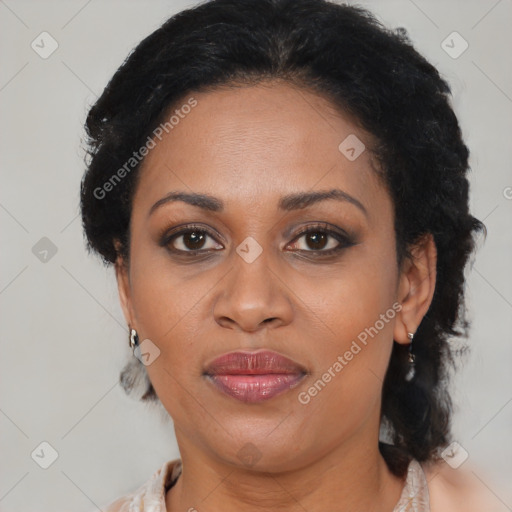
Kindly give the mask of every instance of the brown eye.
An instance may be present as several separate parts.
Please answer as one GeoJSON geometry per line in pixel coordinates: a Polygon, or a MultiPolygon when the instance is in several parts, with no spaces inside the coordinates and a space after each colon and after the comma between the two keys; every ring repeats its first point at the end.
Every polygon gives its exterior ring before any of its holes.
{"type": "Polygon", "coordinates": [[[327,229],[322,226],[314,226],[306,229],[299,233],[294,240],[291,248],[298,249],[299,251],[329,254],[355,244],[348,236],[329,229],[327,229]],[[303,242],[298,242],[303,239],[303,242]]]}
{"type": "Polygon", "coordinates": [[[209,231],[191,226],[187,228],[171,234],[165,237],[161,244],[168,247],[172,252],[179,253],[192,253],[205,251],[222,249],[224,247],[217,243],[213,236],[209,231]]]}
{"type": "Polygon", "coordinates": [[[197,231],[192,231],[182,235],[183,242],[182,242],[184,246],[188,249],[193,250],[201,249],[205,241],[205,233],[197,231]]]}
{"type": "Polygon", "coordinates": [[[307,245],[314,250],[320,250],[325,248],[329,235],[325,233],[319,232],[310,232],[305,235],[304,234],[307,245]]]}

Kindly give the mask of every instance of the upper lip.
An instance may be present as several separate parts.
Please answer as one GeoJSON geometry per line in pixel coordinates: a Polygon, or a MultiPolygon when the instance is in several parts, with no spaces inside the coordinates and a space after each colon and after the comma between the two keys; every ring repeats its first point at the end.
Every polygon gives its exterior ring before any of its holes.
{"type": "Polygon", "coordinates": [[[274,374],[304,374],[308,372],[302,365],[274,351],[266,350],[260,350],[256,351],[235,351],[223,354],[206,365],[205,374],[210,375],[226,374],[231,375],[251,375],[274,374]]]}

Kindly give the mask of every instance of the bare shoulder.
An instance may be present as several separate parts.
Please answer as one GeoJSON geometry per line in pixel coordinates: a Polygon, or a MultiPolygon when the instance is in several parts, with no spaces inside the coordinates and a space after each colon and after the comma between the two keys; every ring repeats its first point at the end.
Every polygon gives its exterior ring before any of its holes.
{"type": "Polygon", "coordinates": [[[473,468],[467,464],[455,469],[443,460],[422,465],[427,479],[430,499],[430,506],[431,512],[506,512],[510,510],[485,484],[477,475],[473,468]]]}

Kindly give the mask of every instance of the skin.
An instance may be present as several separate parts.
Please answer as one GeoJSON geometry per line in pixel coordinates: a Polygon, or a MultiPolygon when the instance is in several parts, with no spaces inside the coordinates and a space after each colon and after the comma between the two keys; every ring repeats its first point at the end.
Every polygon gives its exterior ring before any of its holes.
{"type": "Polygon", "coordinates": [[[133,201],[129,266],[121,257],[115,262],[121,302],[128,325],[137,329],[140,340],[149,339],[160,349],[160,356],[146,368],[156,393],[172,418],[183,465],[182,475],[166,495],[167,510],[234,511],[278,510],[315,512],[328,510],[392,512],[405,482],[391,474],[378,449],[382,385],[394,341],[408,345],[407,332],[415,332],[432,300],[435,284],[436,247],[430,236],[413,248],[414,258],[397,267],[392,199],[373,167],[369,150],[351,162],[338,149],[340,142],[353,133],[370,148],[371,137],[325,99],[280,81],[237,88],[224,88],[192,95],[199,103],[146,157],[133,201]],[[218,392],[202,375],[205,363],[228,351],[261,348],[273,349],[308,368],[308,374],[298,387],[259,404],[246,404],[218,392]],[[366,328],[373,326],[396,303],[401,309],[308,404],[299,403],[298,394],[309,389],[366,328]],[[291,193],[341,189],[365,206],[366,213],[348,201],[325,200],[296,211],[279,211],[278,199],[291,193]],[[211,232],[200,246],[207,254],[189,257],[173,254],[168,247],[189,251],[194,247],[187,236],[179,236],[166,247],[159,244],[162,233],[191,222],[211,232]],[[322,246],[306,235],[296,235],[300,229],[324,223],[352,234],[355,243],[330,256],[315,255],[312,250],[326,251],[342,244],[330,235],[322,246]],[[172,191],[207,193],[225,202],[223,212],[212,212],[181,202],[167,202],[150,213],[151,206],[172,191]],[[235,250],[250,235],[262,247],[262,254],[249,264],[235,250]],[[249,442],[255,446],[260,458],[252,467],[237,456],[249,442]]]}

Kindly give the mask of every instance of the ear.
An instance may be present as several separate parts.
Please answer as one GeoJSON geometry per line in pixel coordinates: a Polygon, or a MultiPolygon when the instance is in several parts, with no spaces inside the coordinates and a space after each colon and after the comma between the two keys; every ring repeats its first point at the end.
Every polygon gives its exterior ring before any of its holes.
{"type": "Polygon", "coordinates": [[[121,255],[119,248],[120,246],[117,240],[114,242],[118,255],[115,264],[115,269],[119,295],[121,305],[125,319],[129,326],[134,327],[135,316],[132,305],[131,294],[131,288],[128,265],[121,255]]]}
{"type": "Polygon", "coordinates": [[[433,236],[429,233],[421,238],[410,250],[412,257],[404,260],[400,274],[398,289],[398,300],[402,307],[397,316],[394,329],[394,340],[398,343],[409,344],[408,333],[415,333],[422,320],[429,308],[434,294],[436,279],[437,252],[433,236]]]}

